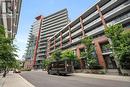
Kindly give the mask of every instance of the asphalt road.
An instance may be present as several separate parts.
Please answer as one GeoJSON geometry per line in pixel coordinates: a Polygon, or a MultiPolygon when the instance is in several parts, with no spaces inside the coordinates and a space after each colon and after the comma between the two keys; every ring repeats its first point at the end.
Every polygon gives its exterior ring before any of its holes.
{"type": "Polygon", "coordinates": [[[21,73],[21,76],[24,77],[24,78],[35,86],[38,87],[130,87],[130,83],[128,82],[115,81],[111,80],[98,79],[90,78],[83,77],[77,76],[73,76],[71,75],[67,76],[63,76],[49,75],[45,72],[37,72],[34,71],[30,72],[25,72],[21,73]]]}

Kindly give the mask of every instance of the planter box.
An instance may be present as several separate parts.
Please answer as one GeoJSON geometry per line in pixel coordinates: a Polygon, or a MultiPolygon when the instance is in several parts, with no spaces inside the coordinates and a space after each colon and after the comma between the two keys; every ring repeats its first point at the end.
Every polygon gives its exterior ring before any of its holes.
{"type": "Polygon", "coordinates": [[[130,68],[129,70],[127,69],[123,69],[121,70],[123,74],[124,75],[128,76],[129,75],[130,77],[130,68]]]}
{"type": "Polygon", "coordinates": [[[105,69],[88,69],[84,72],[86,73],[99,74],[106,74],[106,73],[105,69]]]}
{"type": "Polygon", "coordinates": [[[82,73],[86,72],[86,69],[80,70],[82,69],[78,69],[73,71],[76,73],[79,73],[84,72],[82,73]]]}
{"type": "Polygon", "coordinates": [[[104,69],[85,69],[81,70],[75,70],[75,73],[84,73],[97,74],[106,74],[106,70],[104,69]]]}

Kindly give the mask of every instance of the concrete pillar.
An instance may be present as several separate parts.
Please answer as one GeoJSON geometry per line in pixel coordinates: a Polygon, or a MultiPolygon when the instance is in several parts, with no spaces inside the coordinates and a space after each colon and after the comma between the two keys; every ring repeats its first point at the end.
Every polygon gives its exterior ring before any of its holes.
{"type": "Polygon", "coordinates": [[[77,52],[77,57],[80,63],[80,67],[82,71],[83,68],[83,64],[80,57],[80,50],[78,46],[76,50],[77,51],[76,54],[77,52]]]}
{"type": "Polygon", "coordinates": [[[96,52],[98,58],[99,64],[105,68],[106,68],[106,65],[103,57],[101,48],[99,43],[95,41],[94,44],[95,44],[96,52]]]}
{"type": "Polygon", "coordinates": [[[76,52],[77,50],[76,54],[77,52],[77,58],[80,59],[80,51],[78,47],[77,46],[76,52]]]}
{"type": "Polygon", "coordinates": [[[99,15],[101,19],[103,25],[106,30],[107,26],[103,16],[100,8],[99,5],[96,5],[97,10],[99,13],[99,15]]]}
{"type": "Polygon", "coordinates": [[[80,17],[81,28],[83,36],[84,38],[85,34],[84,30],[83,21],[81,17],[80,17]]]}
{"type": "Polygon", "coordinates": [[[70,44],[72,42],[71,33],[71,28],[72,27],[68,26],[69,30],[69,38],[70,44]]]}

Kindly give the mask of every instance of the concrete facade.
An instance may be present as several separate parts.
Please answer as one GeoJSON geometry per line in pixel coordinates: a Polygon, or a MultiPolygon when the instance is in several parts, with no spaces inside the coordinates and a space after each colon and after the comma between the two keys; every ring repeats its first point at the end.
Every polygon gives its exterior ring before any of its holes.
{"type": "Polygon", "coordinates": [[[0,24],[4,26],[6,34],[6,37],[10,37],[14,38],[17,33],[18,24],[19,22],[19,18],[21,6],[22,0],[0,0],[0,24]]]}
{"type": "Polygon", "coordinates": [[[71,49],[75,51],[79,59],[81,58],[80,54],[82,49],[85,47],[81,44],[82,37],[83,38],[86,36],[92,36],[94,37],[94,41],[93,42],[95,46],[96,50],[96,54],[99,64],[107,68],[112,68],[112,69],[116,68],[116,64],[115,66],[113,59],[108,56],[112,53],[111,52],[109,48],[105,48],[104,49],[105,45],[109,44],[107,37],[104,36],[104,30],[107,26],[119,23],[121,23],[126,29],[130,28],[130,0],[101,0],[87,10],[85,13],[81,14],[78,18],[67,25],[58,32],[52,37],[48,40],[48,45],[49,43],[48,50],[48,57],[57,49],[65,50],[67,49],[71,49]],[[60,46],[58,45],[61,44],[60,46]]]}
{"type": "Polygon", "coordinates": [[[39,37],[37,43],[39,43],[35,45],[37,45],[36,53],[34,53],[34,57],[33,55],[35,62],[35,68],[41,68],[42,66],[42,62],[43,58],[46,58],[48,50],[47,51],[47,46],[49,46],[47,43],[48,39],[54,35],[54,34],[60,30],[65,26],[67,25],[69,21],[68,18],[68,14],[67,9],[62,9],[64,10],[61,10],[55,13],[43,18],[41,22],[40,32],[39,33],[39,37]]]}

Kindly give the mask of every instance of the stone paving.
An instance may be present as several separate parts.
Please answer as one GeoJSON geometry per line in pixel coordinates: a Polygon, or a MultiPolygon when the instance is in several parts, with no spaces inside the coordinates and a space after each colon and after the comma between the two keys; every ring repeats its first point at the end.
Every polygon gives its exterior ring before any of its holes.
{"type": "Polygon", "coordinates": [[[18,74],[10,72],[10,74],[9,72],[5,78],[2,78],[1,74],[0,76],[0,87],[36,87],[34,86],[22,77],[18,74]]]}

